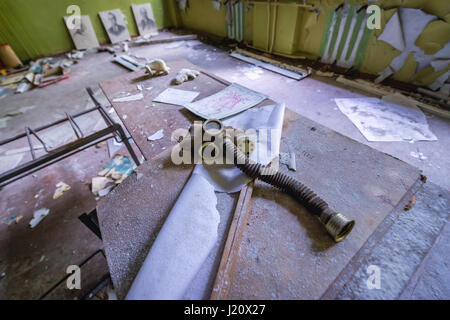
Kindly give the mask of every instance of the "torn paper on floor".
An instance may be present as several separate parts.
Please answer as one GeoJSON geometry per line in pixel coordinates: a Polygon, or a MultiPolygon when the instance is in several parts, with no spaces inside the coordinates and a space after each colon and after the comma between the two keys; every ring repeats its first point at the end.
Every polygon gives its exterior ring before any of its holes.
{"type": "Polygon", "coordinates": [[[31,228],[33,228],[35,227],[49,214],[50,210],[46,208],[43,208],[38,210],[33,213],[33,217],[29,224],[31,228]]]}
{"type": "Polygon", "coordinates": [[[384,101],[377,98],[357,98],[353,99],[334,99],[339,108],[354,124],[360,131],[368,141],[434,141],[438,139],[430,130],[425,116],[419,108],[414,106],[408,106],[388,101],[384,101]]]}
{"type": "Polygon", "coordinates": [[[62,182],[57,183],[56,185],[56,189],[53,196],[53,199],[57,199],[62,196],[64,192],[70,190],[71,188],[69,185],[61,181],[62,182]]]}
{"type": "Polygon", "coordinates": [[[222,119],[234,115],[254,106],[255,106],[268,97],[261,93],[254,91],[235,83],[218,92],[210,96],[195,102],[184,105],[186,108],[195,114],[205,119],[222,119]]]}
{"type": "MultiPolygon", "coordinates": [[[[254,129],[256,132],[255,151],[252,152],[249,157],[253,161],[266,165],[279,156],[280,145],[285,108],[285,104],[276,104],[248,110],[237,115],[226,119],[222,121],[224,126],[230,126],[236,129],[241,129],[245,130],[254,129]]],[[[195,167],[194,172],[203,176],[214,188],[217,192],[226,192],[230,193],[238,191],[251,180],[248,176],[243,173],[234,165],[225,165],[213,164],[212,166],[200,164],[195,167]]]]}
{"type": "Polygon", "coordinates": [[[140,93],[133,95],[129,95],[121,97],[116,98],[111,101],[115,102],[127,102],[141,100],[143,99],[143,94],[141,93],[140,93]]]}
{"type": "Polygon", "coordinates": [[[119,184],[135,170],[136,165],[132,159],[126,156],[121,155],[117,154],[108,164],[103,170],[98,173],[98,176],[106,177],[107,178],[111,178],[115,180],[115,184],[119,184]]]}
{"type": "Polygon", "coordinates": [[[213,188],[201,175],[193,174],[187,183],[163,225],[132,285],[126,297],[129,300],[144,300],[181,299],[217,241],[220,216],[216,208],[217,199],[213,188]]]}
{"type": "Polygon", "coordinates": [[[160,102],[169,104],[178,105],[182,106],[193,101],[200,93],[195,91],[191,91],[169,88],[160,93],[153,101],[156,102],[160,102]]]}
{"type": "Polygon", "coordinates": [[[150,136],[147,137],[148,142],[149,141],[153,141],[158,140],[164,137],[163,129],[161,129],[159,130],[150,136]]]}

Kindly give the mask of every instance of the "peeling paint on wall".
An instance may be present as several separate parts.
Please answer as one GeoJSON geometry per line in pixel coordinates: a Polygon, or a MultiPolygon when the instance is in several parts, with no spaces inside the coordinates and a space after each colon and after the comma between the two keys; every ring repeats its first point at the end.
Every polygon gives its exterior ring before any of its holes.
{"type": "Polygon", "coordinates": [[[356,6],[350,5],[341,7],[336,11],[331,9],[322,38],[322,45],[319,54],[322,58],[322,62],[331,64],[336,62],[338,66],[349,68],[353,66],[359,68],[363,62],[365,53],[372,31],[366,27],[367,18],[366,11],[356,6]]]}
{"type": "MultiPolygon", "coordinates": [[[[381,71],[380,75],[385,74],[391,70],[396,73],[398,78],[405,66],[415,64],[408,74],[403,71],[404,81],[411,82],[415,82],[420,79],[421,72],[431,66],[438,77],[432,83],[428,83],[429,87],[434,90],[440,89],[445,83],[448,77],[445,72],[439,76],[437,73],[448,69],[450,58],[450,42],[447,42],[440,50],[440,44],[425,39],[419,40],[420,37],[431,24],[438,19],[436,16],[425,13],[419,9],[403,8],[399,8],[397,12],[390,18],[378,40],[386,42],[398,50],[402,49],[401,41],[404,40],[403,50],[390,63],[385,70],[381,71]],[[426,49],[433,46],[434,50],[428,50],[426,49]],[[431,52],[439,50],[433,53],[431,52]]],[[[445,33],[440,36],[445,36],[445,33]]]]}

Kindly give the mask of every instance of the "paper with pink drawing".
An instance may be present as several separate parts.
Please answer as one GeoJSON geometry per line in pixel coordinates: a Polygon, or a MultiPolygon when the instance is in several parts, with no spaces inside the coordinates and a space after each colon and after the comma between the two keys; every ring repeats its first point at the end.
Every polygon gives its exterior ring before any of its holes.
{"type": "Polygon", "coordinates": [[[193,113],[205,119],[222,119],[234,115],[258,104],[262,101],[267,98],[267,96],[258,92],[254,91],[235,83],[222,90],[210,96],[192,103],[185,104],[184,106],[193,113]]]}

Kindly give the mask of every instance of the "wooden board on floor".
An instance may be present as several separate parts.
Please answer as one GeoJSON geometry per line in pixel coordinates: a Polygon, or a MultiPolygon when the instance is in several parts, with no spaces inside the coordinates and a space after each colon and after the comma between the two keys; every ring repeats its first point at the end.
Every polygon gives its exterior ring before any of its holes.
{"type": "Polygon", "coordinates": [[[327,201],[332,207],[356,221],[356,225],[349,237],[340,243],[335,244],[318,220],[290,196],[260,181],[255,181],[251,199],[244,208],[239,208],[238,228],[231,228],[211,297],[213,299],[319,299],[387,216],[391,214],[396,206],[420,178],[420,171],[406,163],[350,139],[288,110],[285,116],[281,152],[294,152],[296,156],[297,172],[288,171],[284,165],[280,168],[308,185],[327,201]]]}

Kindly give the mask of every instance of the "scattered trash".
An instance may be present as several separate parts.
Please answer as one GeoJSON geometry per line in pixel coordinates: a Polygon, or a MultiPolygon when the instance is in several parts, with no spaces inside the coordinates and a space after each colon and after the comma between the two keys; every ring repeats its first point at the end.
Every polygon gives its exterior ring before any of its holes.
{"type": "Polygon", "coordinates": [[[128,55],[122,55],[117,57],[116,57],[112,60],[115,62],[119,64],[132,71],[137,71],[145,67],[145,65],[140,63],[128,55]]]}
{"type": "Polygon", "coordinates": [[[214,94],[205,98],[192,103],[186,104],[183,106],[195,114],[205,119],[222,119],[234,115],[254,106],[258,104],[267,98],[267,96],[261,93],[257,92],[235,83],[214,94]]]}
{"type": "Polygon", "coordinates": [[[43,262],[45,259],[45,255],[42,255],[39,262],[43,262]]]}
{"type": "Polygon", "coordinates": [[[291,152],[290,153],[286,153],[280,152],[279,156],[280,162],[281,163],[286,165],[287,167],[288,165],[288,169],[292,171],[296,171],[296,160],[295,153],[291,152]]]}
{"type": "Polygon", "coordinates": [[[354,99],[335,99],[335,101],[341,111],[348,117],[364,136],[369,141],[434,141],[438,139],[430,130],[425,116],[420,109],[415,106],[400,104],[394,101],[381,100],[377,98],[356,98],[354,99]]]}
{"type": "Polygon", "coordinates": [[[126,114],[122,116],[122,119],[125,120],[127,119],[127,115],[126,114]]]}
{"type": "Polygon", "coordinates": [[[146,35],[135,38],[134,42],[130,44],[133,45],[149,45],[154,44],[167,43],[181,41],[195,40],[197,39],[197,35],[193,34],[194,35],[187,35],[175,36],[164,38],[154,39],[150,39],[150,35],[146,35]]]}
{"type": "Polygon", "coordinates": [[[106,195],[113,189],[114,185],[111,185],[107,187],[98,191],[98,196],[101,197],[105,196],[106,195]]]}
{"type": "Polygon", "coordinates": [[[147,138],[148,141],[153,141],[158,140],[164,137],[163,129],[161,129],[159,130],[155,133],[152,135],[148,137],[147,138]]]}
{"type": "Polygon", "coordinates": [[[404,211],[408,211],[409,210],[415,205],[417,201],[415,196],[414,195],[404,207],[404,211]]]}
{"type": "Polygon", "coordinates": [[[43,208],[36,211],[34,211],[32,220],[31,220],[29,224],[31,228],[33,228],[35,227],[49,214],[50,210],[46,208],[43,208]]]}
{"type": "Polygon", "coordinates": [[[195,91],[180,90],[178,89],[171,88],[167,88],[156,97],[153,100],[153,101],[182,106],[193,101],[200,93],[195,91]]]}
{"type": "Polygon", "coordinates": [[[418,159],[423,160],[427,160],[428,158],[421,152],[416,152],[412,151],[414,152],[410,152],[410,155],[415,158],[418,159]]]}
{"type": "Polygon", "coordinates": [[[28,80],[24,80],[20,82],[15,91],[15,93],[23,93],[30,90],[33,86],[28,80]]]}
{"type": "Polygon", "coordinates": [[[318,76],[328,77],[332,77],[336,75],[335,74],[334,72],[326,72],[318,70],[314,72],[316,73],[315,74],[318,76]]]}
{"type": "Polygon", "coordinates": [[[61,181],[56,184],[56,188],[57,187],[54,193],[53,198],[55,200],[62,196],[64,192],[70,190],[71,188],[69,185],[61,181]]]}
{"type": "Polygon", "coordinates": [[[99,47],[97,50],[97,52],[104,52],[106,51],[112,54],[115,54],[115,52],[114,48],[108,47],[99,47]]]}
{"type": "Polygon", "coordinates": [[[80,51],[74,50],[71,52],[66,54],[67,58],[75,60],[79,60],[84,58],[84,51],[80,51]]]}
{"type": "Polygon", "coordinates": [[[91,186],[91,190],[94,195],[98,196],[100,191],[104,189],[105,189],[108,184],[113,184],[114,182],[113,180],[105,177],[95,177],[92,179],[91,186]]]}
{"type": "Polygon", "coordinates": [[[6,219],[8,220],[4,223],[9,226],[10,225],[14,222],[17,224],[23,217],[22,215],[17,217],[15,216],[11,216],[10,218],[6,219]]]}
{"type": "Polygon", "coordinates": [[[172,80],[173,84],[178,85],[189,80],[192,80],[196,78],[200,73],[199,71],[188,69],[181,69],[178,73],[176,77],[172,80]]]}
{"type": "Polygon", "coordinates": [[[137,87],[138,90],[141,91],[142,91],[143,87],[142,89],[142,85],[138,84],[137,87]]]}
{"type": "Polygon", "coordinates": [[[254,65],[261,68],[277,73],[296,80],[300,80],[308,76],[311,72],[304,71],[297,67],[281,63],[275,60],[264,57],[259,55],[253,54],[247,51],[241,49],[237,50],[231,53],[230,56],[240,60],[254,65]],[[260,60],[266,60],[264,62],[260,60]]]}
{"type": "Polygon", "coordinates": [[[126,102],[140,100],[144,97],[142,93],[137,93],[139,94],[125,96],[123,97],[113,99],[113,102],[126,102]]]}
{"type": "Polygon", "coordinates": [[[146,72],[146,73],[152,76],[165,75],[169,74],[170,69],[166,64],[164,60],[160,59],[155,59],[151,61],[145,66],[146,72]]]}
{"type": "Polygon", "coordinates": [[[99,195],[99,191],[106,188],[109,181],[104,179],[100,179],[96,180],[95,193],[94,190],[94,179],[101,177],[102,178],[112,179],[111,182],[113,181],[116,185],[120,183],[133,172],[136,167],[135,163],[128,157],[118,154],[108,163],[108,164],[103,170],[98,173],[98,177],[93,178],[92,183],[92,191],[95,195],[99,195]]]}

